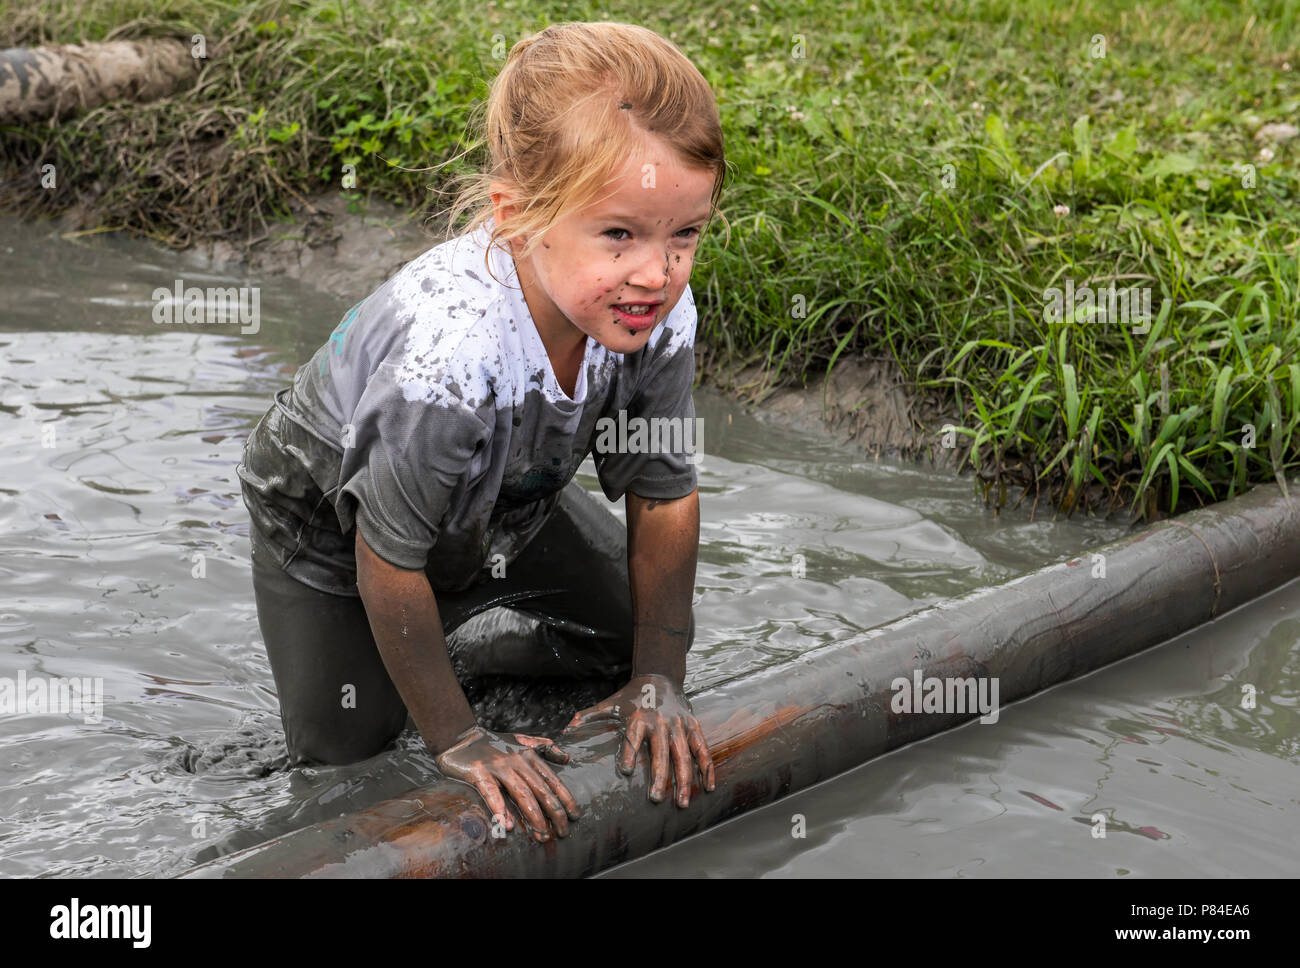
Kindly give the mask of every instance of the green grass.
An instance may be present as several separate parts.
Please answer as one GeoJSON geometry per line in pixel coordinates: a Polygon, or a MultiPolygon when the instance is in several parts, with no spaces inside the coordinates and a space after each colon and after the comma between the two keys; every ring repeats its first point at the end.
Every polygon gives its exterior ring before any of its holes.
{"type": "Polygon", "coordinates": [[[67,187],[52,195],[19,178],[6,206],[54,211],[80,196],[102,221],[178,245],[220,235],[247,241],[273,234],[292,197],[327,190],[383,197],[431,214],[448,201],[429,192],[461,168],[426,171],[463,151],[468,118],[510,43],[551,21],[603,18],[638,22],[673,37],[718,92],[732,171],[722,202],[732,233],[708,232],[694,276],[703,343],[724,360],[765,362],[774,381],[799,382],[849,357],[891,355],[920,390],[943,394],[963,418],[953,438],[999,506],[1011,485],[1041,489],[1062,509],[1126,502],[1147,516],[1229,496],[1297,465],[1300,396],[1299,139],[1275,145],[1267,161],[1252,136],[1262,123],[1300,120],[1300,7],[1287,3],[1171,2],[973,2],[729,3],[680,0],[652,3],[268,2],[254,4],[144,0],[49,0],[20,7],[0,28],[3,45],[204,33],[211,58],[198,95],[146,105],[111,105],[58,124],[6,128],[0,161],[25,173],[54,160],[67,187]],[[1072,285],[1148,286],[1159,314],[1145,334],[1113,323],[1044,321],[1044,290],[1072,285]],[[339,188],[342,164],[357,166],[356,193],[339,188]]]}

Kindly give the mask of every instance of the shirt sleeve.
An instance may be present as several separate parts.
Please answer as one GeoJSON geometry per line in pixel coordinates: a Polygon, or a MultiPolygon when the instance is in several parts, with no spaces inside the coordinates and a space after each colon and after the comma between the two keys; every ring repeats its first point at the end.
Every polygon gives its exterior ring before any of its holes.
{"type": "Polygon", "coordinates": [[[371,549],[386,562],[406,570],[423,570],[438,536],[443,518],[463,494],[479,456],[487,452],[492,430],[478,412],[456,397],[445,395],[436,401],[407,400],[396,382],[391,365],[383,364],[371,379],[350,422],[350,447],[346,447],[340,473],[340,520],[354,513],[357,527],[371,549]]]}
{"type": "Polygon", "coordinates": [[[697,315],[689,288],[662,326],[663,330],[657,346],[640,351],[649,354],[637,375],[635,388],[626,408],[626,420],[617,413],[610,418],[626,426],[626,435],[619,429],[614,436],[620,445],[612,448],[597,446],[592,454],[599,480],[606,497],[613,502],[629,492],[645,498],[672,499],[688,496],[698,486],[696,460],[704,444],[696,418],[692,392],[694,381],[694,342],[697,315]]]}

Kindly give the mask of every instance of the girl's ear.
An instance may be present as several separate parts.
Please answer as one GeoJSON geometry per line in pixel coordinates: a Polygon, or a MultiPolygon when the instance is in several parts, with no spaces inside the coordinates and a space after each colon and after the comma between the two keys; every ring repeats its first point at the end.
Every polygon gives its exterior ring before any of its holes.
{"type": "Polygon", "coordinates": [[[514,204],[513,195],[505,184],[501,182],[493,182],[490,186],[490,196],[493,209],[493,216],[495,224],[499,225],[507,218],[515,214],[516,208],[514,204]]]}
{"type": "MultiPolygon", "coordinates": [[[[517,208],[514,202],[514,197],[508,186],[502,182],[493,182],[490,186],[490,196],[493,207],[493,219],[495,225],[500,226],[505,219],[516,214],[517,208]]],[[[530,235],[524,234],[510,237],[506,242],[512,253],[517,255],[527,244],[530,235]]]]}

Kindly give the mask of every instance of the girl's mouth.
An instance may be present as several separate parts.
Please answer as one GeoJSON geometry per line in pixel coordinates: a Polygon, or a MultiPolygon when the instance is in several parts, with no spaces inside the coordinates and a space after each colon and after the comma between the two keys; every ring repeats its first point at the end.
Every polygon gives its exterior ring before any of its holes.
{"type": "Polygon", "coordinates": [[[641,331],[654,326],[657,308],[662,304],[656,302],[637,304],[633,303],[615,304],[613,306],[619,323],[634,331],[641,331]]]}

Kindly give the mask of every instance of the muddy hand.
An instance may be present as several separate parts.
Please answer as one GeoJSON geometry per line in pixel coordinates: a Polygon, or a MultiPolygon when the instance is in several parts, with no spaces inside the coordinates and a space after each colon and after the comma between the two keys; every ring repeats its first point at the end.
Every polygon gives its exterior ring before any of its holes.
{"type": "Polygon", "coordinates": [[[699,766],[705,790],[711,792],[716,786],[715,770],[702,729],[681,687],[666,676],[645,675],[635,677],[624,687],[600,703],[577,713],[567,726],[566,731],[593,723],[616,722],[624,729],[617,766],[621,773],[631,775],[641,744],[648,739],[651,751],[652,779],[649,798],[658,804],[666,797],[670,772],[675,779],[678,807],[688,807],[695,765],[699,766]]]}
{"type": "Polygon", "coordinates": [[[435,757],[435,762],[443,775],[472,784],[486,802],[496,821],[503,823],[506,830],[512,830],[514,825],[501,790],[503,786],[540,843],[550,840],[547,817],[560,838],[568,834],[568,821],[578,819],[579,811],[575,799],[542,757],[557,763],[566,763],[570,758],[549,739],[516,733],[497,734],[477,725],[462,733],[455,744],[435,757]]]}

